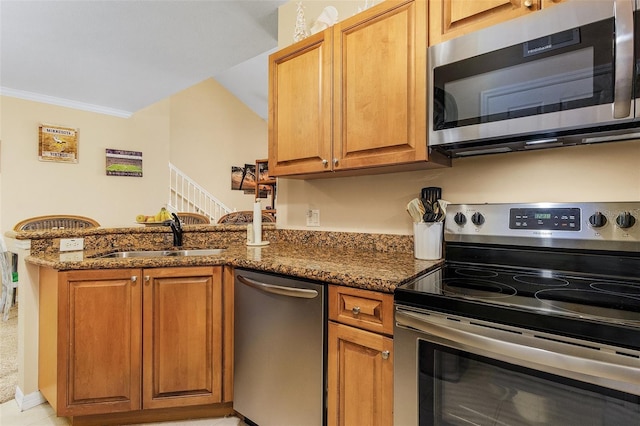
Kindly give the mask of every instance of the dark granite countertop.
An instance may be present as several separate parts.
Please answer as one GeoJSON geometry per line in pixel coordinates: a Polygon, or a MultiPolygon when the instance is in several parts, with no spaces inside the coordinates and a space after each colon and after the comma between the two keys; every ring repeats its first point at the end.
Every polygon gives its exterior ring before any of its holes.
{"type": "Polygon", "coordinates": [[[314,233],[271,230],[267,235],[271,244],[261,247],[252,247],[245,244],[243,230],[236,228],[216,235],[217,239],[203,241],[195,235],[190,240],[199,243],[192,248],[226,248],[222,254],[205,256],[130,258],[98,258],[94,257],[114,250],[103,247],[89,247],[83,252],[60,252],[52,250],[33,251],[25,260],[31,264],[61,270],[109,269],[120,268],[147,268],[228,265],[235,267],[270,272],[329,283],[385,292],[393,292],[397,286],[441,264],[441,260],[432,261],[415,259],[405,240],[411,236],[396,236],[343,233],[314,233]],[[341,238],[351,242],[360,238],[360,243],[345,244],[341,238]],[[391,250],[386,248],[397,245],[391,250]]]}

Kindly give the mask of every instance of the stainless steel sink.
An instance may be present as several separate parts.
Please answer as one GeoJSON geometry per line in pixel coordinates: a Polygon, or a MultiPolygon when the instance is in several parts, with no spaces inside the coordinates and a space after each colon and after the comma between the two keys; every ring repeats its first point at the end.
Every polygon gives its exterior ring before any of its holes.
{"type": "Polygon", "coordinates": [[[194,256],[205,256],[222,254],[227,249],[221,248],[216,248],[214,249],[195,249],[173,250],[163,250],[155,251],[151,250],[131,251],[123,251],[113,252],[96,257],[98,258],[123,258],[146,257],[171,257],[194,256]]]}

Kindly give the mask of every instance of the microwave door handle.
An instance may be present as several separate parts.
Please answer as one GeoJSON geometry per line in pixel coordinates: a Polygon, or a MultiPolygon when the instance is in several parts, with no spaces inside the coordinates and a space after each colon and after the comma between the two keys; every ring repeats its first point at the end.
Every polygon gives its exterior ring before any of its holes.
{"type": "Polygon", "coordinates": [[[633,6],[633,0],[614,0],[614,7],[615,35],[615,71],[613,115],[615,119],[627,118],[631,113],[632,84],[634,63],[633,59],[634,49],[633,6]]]}
{"type": "Polygon", "coordinates": [[[526,365],[540,368],[548,372],[557,372],[563,375],[582,381],[600,385],[632,394],[638,394],[637,378],[638,374],[638,366],[633,366],[613,363],[605,359],[597,359],[570,353],[562,353],[561,346],[570,346],[562,343],[547,342],[549,346],[545,348],[530,346],[480,335],[463,330],[455,329],[430,320],[427,316],[404,311],[395,311],[396,326],[416,330],[423,333],[427,340],[432,336],[443,340],[455,348],[465,351],[486,354],[491,357],[505,361],[518,360],[526,365]]]}

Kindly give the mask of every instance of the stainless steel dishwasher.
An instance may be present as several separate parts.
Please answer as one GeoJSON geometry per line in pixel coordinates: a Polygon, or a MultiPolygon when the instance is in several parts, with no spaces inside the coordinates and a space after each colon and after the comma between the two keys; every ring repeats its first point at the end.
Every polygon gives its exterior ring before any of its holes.
{"type": "Polygon", "coordinates": [[[237,269],[235,273],[234,310],[234,409],[246,418],[248,424],[263,426],[308,426],[325,424],[325,364],[326,316],[325,287],[319,283],[252,271],[237,269]]]}

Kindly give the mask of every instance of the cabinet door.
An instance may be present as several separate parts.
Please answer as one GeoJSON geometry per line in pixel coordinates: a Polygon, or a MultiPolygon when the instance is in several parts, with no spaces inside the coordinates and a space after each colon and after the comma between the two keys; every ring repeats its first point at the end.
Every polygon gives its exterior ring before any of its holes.
{"type": "Polygon", "coordinates": [[[426,1],[386,1],[334,26],[334,144],[335,170],[410,163],[427,160],[426,123],[426,24],[427,18],[426,1]]]}
{"type": "Polygon", "coordinates": [[[273,176],[329,171],[331,155],[331,63],[332,59],[331,30],[328,29],[269,56],[269,173],[273,176]]]}
{"type": "Polygon", "coordinates": [[[206,404],[221,402],[222,364],[222,282],[221,267],[192,267],[144,269],[143,312],[144,335],[143,340],[143,408],[156,408],[206,404]]]}
{"type": "Polygon", "coordinates": [[[431,45],[517,17],[540,9],[540,0],[487,0],[479,1],[457,0],[431,0],[429,4],[429,45],[431,45]]]}
{"type": "Polygon", "coordinates": [[[393,341],[389,338],[341,324],[329,322],[328,341],[328,398],[327,405],[328,425],[377,425],[384,426],[393,424],[393,341]]]}
{"type": "Polygon", "coordinates": [[[73,271],[60,273],[59,305],[58,368],[58,416],[72,416],[136,410],[140,409],[141,365],[141,285],[139,278],[140,270],[117,270],[73,271]],[[59,402],[66,401],[66,405],[59,402]]]}

